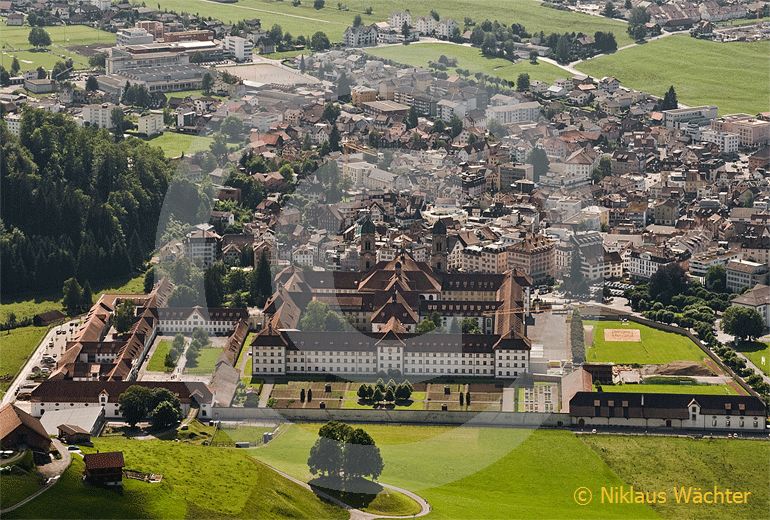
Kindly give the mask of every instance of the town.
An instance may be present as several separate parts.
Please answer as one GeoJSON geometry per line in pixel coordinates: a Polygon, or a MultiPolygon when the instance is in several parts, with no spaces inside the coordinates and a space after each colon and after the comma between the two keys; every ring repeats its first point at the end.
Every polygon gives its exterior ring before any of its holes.
{"type": "Polygon", "coordinates": [[[187,517],[409,518],[434,514],[457,518],[543,517],[761,517],[770,503],[769,470],[755,461],[770,455],[770,83],[770,4],[766,2],[516,2],[508,13],[501,0],[480,0],[477,13],[455,1],[428,7],[255,0],[136,3],[0,0],[0,164],[2,168],[0,244],[0,513],[8,518],[187,517]],[[647,497],[688,486],[742,497],[735,503],[621,501],[603,504],[604,489],[630,489],[647,497]],[[500,483],[523,477],[532,485],[511,490],[500,483]]]}

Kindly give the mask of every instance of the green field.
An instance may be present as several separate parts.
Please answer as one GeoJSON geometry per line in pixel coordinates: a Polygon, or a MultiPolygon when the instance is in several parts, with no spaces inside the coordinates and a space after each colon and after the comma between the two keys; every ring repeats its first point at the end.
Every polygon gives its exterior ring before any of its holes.
{"type": "Polygon", "coordinates": [[[162,134],[149,140],[149,144],[157,146],[162,149],[167,157],[174,158],[184,155],[192,155],[198,152],[209,150],[209,146],[213,140],[211,137],[185,134],[169,131],[167,131],[162,134]]]}
{"type": "MultiPolygon", "coordinates": [[[[18,320],[51,310],[62,310],[62,295],[60,290],[55,293],[37,295],[33,297],[28,296],[14,297],[7,300],[3,298],[0,308],[0,321],[5,321],[10,313],[15,313],[18,320]]],[[[95,294],[107,293],[138,294],[143,293],[143,286],[144,274],[131,278],[127,277],[101,284],[92,284],[95,294]]]]}
{"type": "Polygon", "coordinates": [[[587,346],[587,360],[593,362],[610,362],[618,364],[664,364],[676,361],[692,361],[701,362],[705,356],[701,349],[685,336],[654,329],[645,325],[630,322],[623,324],[618,321],[593,321],[585,320],[584,325],[593,325],[594,329],[593,340],[593,346],[587,346]],[[641,342],[609,342],[604,340],[604,329],[637,329],[641,331],[641,342]]]}
{"type": "Polygon", "coordinates": [[[729,385],[681,384],[624,384],[622,385],[602,385],[602,391],[607,392],[646,393],[663,393],[682,394],[705,395],[737,395],[738,393],[734,388],[729,385]]]}
{"type": "Polygon", "coordinates": [[[750,359],[755,366],[767,375],[770,375],[770,347],[768,344],[759,342],[755,342],[751,343],[742,343],[735,349],[750,359]]]}
{"type": "Polygon", "coordinates": [[[41,478],[34,472],[28,472],[23,474],[3,474],[0,478],[0,509],[14,505],[35,492],[41,487],[41,478]]]}
{"type": "MultiPolygon", "coordinates": [[[[427,67],[429,61],[437,62],[441,54],[458,59],[457,67],[470,70],[472,74],[478,72],[515,82],[520,73],[528,73],[531,80],[538,80],[550,83],[559,78],[566,78],[569,74],[556,66],[543,62],[533,65],[527,60],[522,60],[516,63],[500,58],[488,58],[482,55],[478,48],[448,43],[419,43],[406,46],[400,45],[366,49],[367,54],[412,66],[427,67]]],[[[455,68],[448,68],[447,73],[452,74],[455,68]]]]}
{"type": "Polygon", "coordinates": [[[530,33],[543,31],[547,33],[580,31],[592,35],[597,31],[613,31],[620,46],[632,42],[626,33],[626,24],[616,20],[547,8],[535,0],[455,0],[412,2],[405,0],[371,0],[363,3],[343,2],[350,10],[344,11],[337,9],[337,2],[327,1],[323,9],[317,10],[313,8],[313,2],[307,0],[295,8],[289,1],[259,0],[240,0],[235,4],[222,4],[204,0],[159,0],[159,8],[208,16],[229,22],[254,18],[259,18],[266,29],[276,23],[296,37],[300,35],[310,36],[317,31],[324,31],[332,41],[340,41],[345,28],[350,25],[355,15],[360,14],[365,24],[386,20],[391,12],[409,9],[414,17],[428,15],[431,9],[437,10],[442,18],[454,18],[461,26],[465,17],[472,17],[478,24],[485,19],[496,20],[504,24],[517,23],[523,24],[530,33]],[[364,14],[365,7],[371,7],[373,11],[371,15],[364,14]]]}
{"type": "Polygon", "coordinates": [[[165,365],[165,357],[171,351],[172,341],[168,340],[161,340],[157,346],[147,366],[147,370],[158,372],[171,372],[165,365]]]}
{"type": "Polygon", "coordinates": [[[101,47],[108,47],[115,44],[115,34],[81,25],[44,27],[51,37],[52,43],[48,51],[36,52],[31,51],[32,47],[28,42],[29,26],[17,27],[6,27],[4,21],[0,25],[0,47],[2,47],[2,64],[8,69],[14,55],[18,58],[22,70],[36,69],[39,65],[50,70],[57,61],[61,61],[67,58],[72,58],[77,69],[88,68],[88,58],[72,48],[85,45],[101,47]]]}
{"type": "Polygon", "coordinates": [[[82,479],[83,463],[79,456],[73,456],[73,463],[56,485],[37,499],[4,517],[9,518],[250,518],[270,519],[291,518],[314,518],[347,519],[348,515],[341,509],[324,503],[310,492],[286,480],[267,468],[249,458],[243,450],[211,448],[176,442],[149,440],[138,441],[120,437],[96,439],[94,450],[106,451],[123,450],[127,468],[139,471],[163,474],[162,483],[151,484],[125,478],[122,492],[83,485],[82,479]]]}
{"type": "MultiPolygon", "coordinates": [[[[770,503],[770,444],[759,441],[698,440],[661,437],[634,437],[602,435],[578,435],[564,431],[503,429],[465,427],[364,425],[365,429],[372,435],[381,451],[385,466],[381,481],[403,487],[419,494],[432,505],[431,518],[644,518],[661,516],[665,518],[764,518],[770,503]],[[715,485],[754,492],[753,501],[746,505],[716,506],[684,505],[610,505],[593,503],[584,507],[574,504],[573,493],[579,487],[586,486],[597,496],[602,486],[633,485],[644,491],[666,490],[670,495],[672,486],[691,485],[707,488],[715,485]]],[[[250,450],[254,456],[299,478],[310,479],[306,464],[307,454],[316,437],[318,425],[295,424],[281,428],[279,435],[266,446],[250,450]]]]}
{"type": "Polygon", "coordinates": [[[43,338],[47,331],[47,327],[39,327],[30,326],[26,327],[22,327],[7,331],[0,332],[0,396],[2,396],[8,389],[13,379],[43,338]]]}
{"type": "Polygon", "coordinates": [[[195,375],[205,375],[213,373],[217,361],[222,353],[222,347],[208,347],[200,349],[200,354],[197,360],[197,365],[194,367],[186,367],[184,370],[185,373],[195,375]]]}
{"type": "Polygon", "coordinates": [[[692,106],[707,104],[717,104],[720,114],[743,112],[751,114],[769,110],[770,101],[770,41],[726,44],[695,39],[685,35],[676,35],[624,50],[611,55],[598,57],[578,64],[576,68],[595,77],[614,76],[624,85],[662,96],[672,84],[675,88],[680,102],[692,106]]]}
{"type": "Polygon", "coordinates": [[[220,427],[216,432],[212,440],[213,443],[220,443],[233,445],[237,442],[248,442],[254,444],[261,444],[263,440],[263,434],[267,432],[272,432],[276,428],[265,426],[257,426],[239,425],[233,428],[224,428],[220,427]]]}

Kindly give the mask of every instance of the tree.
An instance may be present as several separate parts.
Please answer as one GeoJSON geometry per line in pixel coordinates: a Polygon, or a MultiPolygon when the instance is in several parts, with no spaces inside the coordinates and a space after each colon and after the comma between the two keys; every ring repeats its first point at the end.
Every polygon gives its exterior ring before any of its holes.
{"type": "Polygon", "coordinates": [[[127,126],[128,122],[123,111],[120,107],[114,107],[111,112],[111,119],[113,127],[113,133],[116,141],[119,141],[123,139],[123,134],[127,126]]]}
{"type": "Polygon", "coordinates": [[[98,82],[95,76],[89,76],[86,81],[86,86],[85,84],[86,91],[93,92],[97,91],[98,89],[98,82]]]}
{"type": "Polygon", "coordinates": [[[77,280],[73,277],[66,280],[63,286],[63,304],[67,314],[73,316],[77,315],[81,307],[83,289],[77,280]]]}
{"type": "Polygon", "coordinates": [[[364,384],[361,384],[358,389],[357,394],[358,398],[363,401],[365,401],[369,398],[368,386],[364,384]]]}
{"type": "Polygon", "coordinates": [[[594,182],[598,182],[605,177],[610,176],[612,173],[611,169],[612,165],[611,157],[607,156],[602,156],[598,165],[592,173],[592,179],[594,182]]]}
{"type": "Polygon", "coordinates": [[[1,65],[0,66],[0,86],[9,86],[11,82],[11,77],[7,70],[1,65]]]}
{"type": "Polygon", "coordinates": [[[28,40],[30,44],[36,48],[47,47],[51,45],[51,40],[50,36],[46,30],[40,27],[33,27],[30,31],[28,36],[28,40]]]}
{"type": "Polygon", "coordinates": [[[582,253],[580,249],[577,245],[573,245],[571,257],[570,270],[563,284],[564,291],[576,295],[584,295],[589,293],[589,288],[582,271],[582,253]]]}
{"type": "Polygon", "coordinates": [[[168,401],[163,401],[150,413],[150,417],[153,427],[159,429],[171,428],[179,424],[183,416],[181,410],[181,409],[174,407],[172,403],[168,401]]]}
{"type": "Polygon", "coordinates": [[[299,66],[300,72],[304,73],[306,70],[306,66],[304,56],[304,54],[303,53],[300,57],[300,61],[299,66]]]}
{"type": "Polygon", "coordinates": [[[436,324],[431,320],[426,318],[421,321],[417,326],[415,331],[419,334],[424,334],[432,331],[436,328],[436,324]]]}
{"type": "Polygon", "coordinates": [[[320,428],[318,433],[319,437],[310,451],[308,465],[311,473],[331,477],[345,481],[365,477],[378,478],[384,466],[380,452],[371,436],[364,430],[360,428],[354,429],[347,425],[335,421],[331,421],[320,428]]]}
{"type": "Polygon", "coordinates": [[[430,16],[436,21],[440,21],[440,17],[439,13],[435,10],[431,10],[430,12],[430,16]]]}
{"type": "Polygon", "coordinates": [[[155,279],[155,270],[153,266],[145,272],[143,282],[143,290],[145,294],[150,293],[154,287],[155,279]]]}
{"type": "Polygon", "coordinates": [[[651,300],[658,301],[666,303],[670,302],[672,297],[682,293],[687,289],[687,280],[686,271],[677,263],[673,262],[660,267],[650,278],[648,289],[648,293],[651,300]]]}
{"type": "Polygon", "coordinates": [[[604,9],[602,11],[602,15],[609,18],[613,18],[617,16],[617,10],[615,9],[615,5],[610,1],[608,1],[605,5],[604,9]]]}
{"type": "Polygon", "coordinates": [[[267,251],[263,250],[259,259],[256,270],[252,271],[250,287],[250,298],[254,305],[261,307],[265,304],[266,300],[272,295],[272,274],[269,259],[267,255],[267,251]]]}
{"type": "Polygon", "coordinates": [[[363,24],[361,15],[357,14],[354,18],[353,23],[353,27],[359,27],[363,24]]]}
{"type": "Polygon", "coordinates": [[[405,40],[409,40],[411,32],[411,28],[408,22],[405,20],[402,25],[401,30],[402,36],[403,36],[405,40]]]}
{"type": "Polygon", "coordinates": [[[220,130],[230,137],[231,140],[236,140],[242,133],[244,128],[242,120],[234,115],[226,116],[222,123],[221,122],[220,130]]]}
{"type": "Polygon", "coordinates": [[[54,66],[51,73],[51,78],[57,81],[61,81],[65,80],[70,76],[71,66],[66,63],[62,61],[58,61],[54,66]]]}
{"type": "Polygon", "coordinates": [[[306,392],[304,388],[303,387],[300,391],[300,402],[304,403],[306,399],[306,392]]]}
{"type": "Polygon", "coordinates": [[[135,304],[130,300],[123,300],[116,306],[113,317],[113,324],[116,330],[120,333],[125,333],[129,331],[135,320],[135,304]]]}
{"type": "Polygon", "coordinates": [[[461,325],[461,329],[463,334],[480,334],[482,333],[479,327],[478,322],[476,318],[469,317],[463,319],[461,325]]]}
{"type": "Polygon", "coordinates": [[[313,7],[317,10],[323,9],[325,4],[325,0],[314,0],[313,7]]]}
{"type": "Polygon", "coordinates": [[[328,37],[325,33],[321,31],[316,31],[312,36],[310,42],[310,46],[312,50],[316,51],[320,51],[328,49],[331,45],[330,41],[328,37]]]}
{"type": "Polygon", "coordinates": [[[538,58],[539,56],[537,51],[534,50],[529,52],[529,60],[531,64],[537,64],[538,62],[538,58]]]}
{"type": "Polygon", "coordinates": [[[558,38],[555,53],[558,63],[569,63],[571,55],[570,42],[568,35],[563,35],[558,38]]]}
{"type": "Polygon", "coordinates": [[[203,77],[201,87],[204,94],[209,94],[214,86],[214,80],[210,72],[206,72],[203,77]]]}
{"type": "Polygon", "coordinates": [[[671,86],[665,94],[661,102],[660,110],[670,110],[678,108],[678,104],[677,95],[675,90],[673,86],[671,86]]]}
{"type": "Polygon", "coordinates": [[[463,130],[463,123],[461,119],[457,116],[453,114],[448,124],[450,132],[450,136],[453,138],[457,137],[463,130]]]}
{"type": "Polygon", "coordinates": [[[10,67],[10,71],[11,75],[16,76],[20,71],[20,64],[18,58],[14,56],[10,67]]]}
{"type": "Polygon", "coordinates": [[[148,405],[150,399],[151,389],[138,385],[132,385],[118,397],[119,410],[122,416],[131,427],[135,427],[137,423],[145,418],[149,412],[148,405]]]}
{"type": "Polygon", "coordinates": [[[387,403],[393,403],[395,400],[395,395],[394,391],[392,387],[388,387],[386,390],[385,394],[384,399],[387,403]]]}
{"type": "Polygon", "coordinates": [[[211,153],[217,160],[219,164],[223,164],[227,157],[228,151],[227,141],[225,135],[218,132],[213,135],[213,140],[210,144],[209,148],[211,153]]]}
{"type": "Polygon", "coordinates": [[[526,161],[533,166],[533,173],[534,181],[538,182],[541,176],[546,174],[549,169],[549,160],[545,151],[541,148],[535,146],[529,154],[526,161]]]}
{"type": "Polygon", "coordinates": [[[48,75],[47,71],[41,66],[40,66],[36,69],[37,75],[37,79],[45,79],[49,76],[48,75]]]}
{"type": "Polygon", "coordinates": [[[408,384],[402,383],[397,386],[395,390],[395,397],[397,401],[406,401],[410,399],[412,392],[411,388],[408,384]]]}
{"type": "Polygon", "coordinates": [[[372,395],[372,401],[375,405],[376,404],[384,400],[383,390],[378,386],[378,387],[374,388],[372,395]]]}
{"type": "Polygon", "coordinates": [[[465,401],[467,406],[470,406],[471,404],[471,396],[470,391],[467,391],[465,395],[465,401]]]}
{"type": "Polygon", "coordinates": [[[218,262],[205,270],[204,275],[204,289],[206,298],[206,302],[209,307],[221,307],[224,301],[225,294],[224,279],[226,272],[226,268],[222,262],[218,262]]]}
{"type": "Polygon", "coordinates": [[[525,73],[521,73],[518,77],[516,83],[518,92],[524,92],[529,90],[530,84],[530,79],[529,74],[525,73]]]}
{"type": "Polygon", "coordinates": [[[411,106],[407,115],[406,122],[407,128],[410,129],[417,127],[418,123],[418,113],[415,106],[411,106]]]}
{"type": "Polygon", "coordinates": [[[764,321],[761,314],[752,308],[733,305],[722,314],[722,329],[725,333],[733,335],[738,341],[751,340],[761,336],[764,330],[764,321]]]}
{"type": "Polygon", "coordinates": [[[647,34],[647,30],[645,26],[650,20],[650,15],[644,7],[633,7],[629,13],[627,31],[630,36],[636,41],[643,41],[647,34]]]}
{"type": "Polygon", "coordinates": [[[379,448],[376,445],[373,439],[366,431],[361,428],[356,428],[344,439],[344,443],[342,471],[345,479],[368,477],[376,479],[381,475],[384,465],[379,448]]]}
{"type": "Polygon", "coordinates": [[[312,400],[312,396],[313,396],[312,392],[312,388],[309,388],[307,392],[307,402],[311,402],[312,400]]]}
{"type": "Polygon", "coordinates": [[[93,292],[90,284],[87,280],[83,286],[82,296],[81,301],[81,308],[84,312],[90,309],[93,304],[93,292]]]}
{"type": "Polygon", "coordinates": [[[709,268],[705,276],[705,285],[707,289],[718,292],[722,292],[726,291],[726,268],[722,265],[714,265],[709,268]]]}

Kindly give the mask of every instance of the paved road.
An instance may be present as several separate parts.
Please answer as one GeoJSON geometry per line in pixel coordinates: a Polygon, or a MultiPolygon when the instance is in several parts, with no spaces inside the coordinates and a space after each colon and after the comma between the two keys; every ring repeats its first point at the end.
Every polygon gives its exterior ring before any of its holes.
{"type": "Polygon", "coordinates": [[[515,396],[516,388],[510,387],[503,388],[502,406],[501,411],[504,412],[513,412],[515,404],[515,396]]]}
{"type": "Polygon", "coordinates": [[[55,459],[48,464],[37,467],[38,472],[44,477],[48,479],[45,485],[34,493],[21,501],[5,509],[0,510],[0,514],[6,514],[19,508],[33,500],[46,491],[58,482],[59,478],[69,466],[71,462],[71,453],[63,443],[57,439],[52,440],[54,446],[61,455],[61,459],[55,459]]]}
{"type": "Polygon", "coordinates": [[[416,494],[406,489],[379,482],[382,487],[404,494],[409,497],[419,504],[421,508],[420,512],[414,515],[402,516],[392,516],[368,513],[352,507],[338,499],[319,490],[312,488],[309,484],[290,475],[262,461],[261,462],[283,477],[312,492],[318,496],[343,508],[349,512],[351,520],[372,520],[378,518],[405,519],[421,517],[427,515],[431,510],[429,503],[423,498],[416,494]]]}
{"type": "Polygon", "coordinates": [[[28,382],[27,377],[32,371],[33,368],[41,366],[41,361],[43,356],[52,356],[58,359],[64,351],[67,340],[72,338],[77,328],[76,326],[71,328],[70,323],[75,324],[79,324],[79,319],[75,319],[58,326],[52,327],[45,336],[30,356],[27,362],[22,368],[16,378],[11,384],[8,390],[2,398],[2,405],[15,401],[17,389],[28,382]],[[61,334],[56,333],[60,331],[65,331],[61,334]],[[52,347],[49,345],[53,343],[52,347]]]}
{"type": "Polygon", "coordinates": [[[258,408],[266,408],[271,394],[275,384],[266,382],[262,385],[261,392],[259,397],[258,408]]]}

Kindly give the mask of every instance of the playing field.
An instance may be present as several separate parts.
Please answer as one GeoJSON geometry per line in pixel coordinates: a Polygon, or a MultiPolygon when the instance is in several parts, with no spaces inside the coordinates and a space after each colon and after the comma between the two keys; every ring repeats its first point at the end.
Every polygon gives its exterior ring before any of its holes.
{"type": "Polygon", "coordinates": [[[744,343],[738,346],[737,350],[750,359],[754,365],[766,374],[770,375],[770,347],[768,344],[759,342],[754,342],[752,343],[744,343]]]}
{"type": "Polygon", "coordinates": [[[44,27],[52,39],[52,44],[47,51],[33,52],[28,39],[30,26],[14,27],[8,27],[3,20],[0,24],[0,45],[2,53],[0,62],[8,69],[14,56],[18,58],[22,70],[36,69],[39,65],[50,70],[57,61],[62,61],[67,58],[72,58],[76,69],[88,68],[88,58],[74,48],[81,46],[106,47],[114,45],[115,35],[108,32],[81,25],[44,27]]]}
{"type": "Polygon", "coordinates": [[[150,144],[160,147],[164,152],[167,157],[176,158],[183,155],[188,156],[199,152],[208,150],[213,139],[207,136],[199,136],[168,131],[160,135],[149,140],[150,144]]]}
{"type": "MultiPolygon", "coordinates": [[[[515,82],[520,73],[528,73],[531,80],[538,80],[550,83],[559,78],[566,78],[569,74],[554,65],[543,62],[533,65],[527,60],[522,60],[516,63],[500,58],[489,58],[482,55],[480,49],[467,46],[444,43],[417,43],[408,45],[396,45],[366,49],[368,54],[412,66],[427,67],[429,61],[437,62],[441,54],[457,59],[457,68],[467,69],[473,74],[478,72],[515,82]]],[[[446,71],[450,74],[454,72],[453,68],[446,71]]]]}
{"type": "MultiPolygon", "coordinates": [[[[618,364],[664,364],[676,361],[702,361],[705,355],[698,346],[685,336],[659,330],[643,325],[631,322],[624,324],[618,321],[593,321],[585,320],[584,325],[594,326],[593,345],[587,348],[587,361],[604,362],[610,362],[618,364]],[[642,341],[606,341],[605,336],[605,331],[614,329],[638,330],[642,341]]],[[[625,334],[636,334],[628,332],[625,334]]]]}
{"type": "Polygon", "coordinates": [[[752,114],[767,110],[770,102],[770,41],[726,44],[695,39],[684,35],[676,35],[620,51],[612,55],[598,57],[579,64],[576,68],[595,77],[614,76],[624,85],[662,96],[672,84],[675,88],[680,102],[692,106],[707,104],[717,104],[720,114],[744,112],[752,114]]]}
{"type": "MultiPolygon", "coordinates": [[[[276,23],[295,36],[301,35],[310,36],[317,31],[324,31],[332,41],[340,41],[345,28],[350,25],[355,15],[360,14],[365,24],[387,20],[391,12],[409,9],[413,16],[426,16],[433,8],[444,18],[452,18],[462,25],[464,18],[469,17],[479,23],[486,19],[499,21],[503,23],[521,23],[531,33],[543,31],[560,33],[578,31],[593,35],[597,31],[613,31],[620,46],[631,42],[625,24],[616,20],[547,8],[536,0],[433,0],[417,2],[402,0],[369,0],[365,2],[341,2],[348,7],[347,11],[338,9],[338,3],[327,0],[323,9],[317,10],[309,0],[296,7],[290,1],[260,0],[240,0],[234,4],[223,4],[208,0],[158,0],[159,8],[194,13],[231,22],[244,19],[259,18],[266,29],[276,23]],[[372,14],[368,15],[363,12],[368,7],[372,7],[372,14]]],[[[156,6],[155,2],[148,5],[156,6]]]]}
{"type": "MultiPolygon", "coordinates": [[[[754,462],[770,460],[770,444],[757,441],[714,441],[682,439],[606,436],[580,436],[564,431],[453,427],[364,425],[379,446],[385,465],[381,481],[400,486],[420,494],[432,505],[431,517],[459,519],[470,518],[645,518],[662,516],[667,518],[751,518],[766,516],[764,512],[769,505],[770,466],[754,462]],[[584,506],[577,506],[572,495],[580,487],[588,487],[597,495],[602,486],[630,485],[639,485],[644,490],[670,490],[675,485],[723,486],[755,491],[755,502],[742,506],[732,505],[705,510],[693,505],[676,507],[618,504],[610,506],[594,503],[584,506]]],[[[277,437],[266,446],[250,450],[254,456],[300,478],[309,478],[306,464],[307,454],[316,437],[319,425],[284,426],[277,437]]]]}

